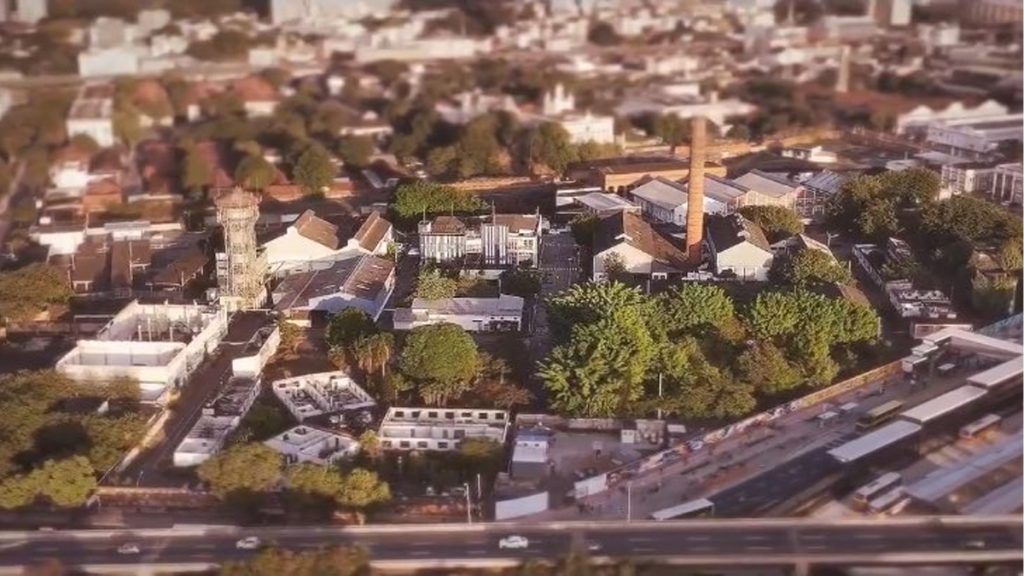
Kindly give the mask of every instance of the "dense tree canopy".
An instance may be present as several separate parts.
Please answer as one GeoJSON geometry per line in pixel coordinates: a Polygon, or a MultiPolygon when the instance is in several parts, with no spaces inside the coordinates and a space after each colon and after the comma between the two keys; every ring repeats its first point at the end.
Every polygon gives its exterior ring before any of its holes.
{"type": "Polygon", "coordinates": [[[368,137],[362,136],[348,136],[343,138],[339,141],[338,148],[338,152],[340,157],[346,165],[352,166],[358,168],[365,167],[368,163],[375,150],[374,142],[368,137]]]}
{"type": "Polygon", "coordinates": [[[240,162],[236,168],[234,177],[236,182],[245,188],[261,190],[273,183],[277,175],[277,169],[269,162],[261,156],[247,156],[240,162]]]}
{"type": "Polygon", "coordinates": [[[780,240],[804,232],[804,227],[799,215],[794,211],[786,207],[766,205],[753,205],[740,208],[740,214],[761,227],[770,242],[776,242],[780,240]]]}
{"type": "Polygon", "coordinates": [[[659,318],[664,324],[669,333],[675,335],[686,333],[697,335],[706,330],[726,325],[734,318],[734,306],[731,299],[720,286],[707,284],[683,283],[673,288],[659,298],[660,312],[659,318]]]}
{"type": "Polygon", "coordinates": [[[57,268],[44,264],[31,264],[14,271],[0,272],[0,320],[4,319],[15,322],[28,320],[52,306],[66,304],[70,299],[72,294],[66,278],[57,268]]]}
{"type": "Polygon", "coordinates": [[[364,550],[357,548],[327,548],[310,551],[296,552],[274,548],[267,548],[248,560],[226,562],[220,569],[219,576],[370,576],[372,572],[368,556],[364,550]]]}
{"type": "Polygon", "coordinates": [[[420,218],[424,214],[432,214],[454,212],[475,212],[483,209],[484,205],[480,199],[467,192],[460,191],[449,186],[423,181],[416,181],[398,186],[393,204],[392,209],[399,218],[407,221],[420,218]]]}
{"type": "Polygon", "coordinates": [[[97,480],[92,466],[86,457],[76,456],[62,460],[47,460],[39,467],[27,473],[9,477],[0,483],[0,508],[12,509],[27,506],[40,500],[57,507],[75,507],[83,505],[97,486],[97,480]]]}
{"type": "Polygon", "coordinates": [[[458,289],[458,282],[454,279],[447,277],[438,268],[421,268],[417,280],[415,293],[415,297],[430,300],[434,300],[445,299],[455,297],[458,289]]]}
{"type": "Polygon", "coordinates": [[[333,181],[336,170],[329,154],[320,146],[314,145],[309,147],[299,156],[293,172],[293,180],[301,186],[305,194],[315,194],[322,193],[333,181]]]}
{"type": "Polygon", "coordinates": [[[282,466],[281,457],[279,453],[261,443],[235,445],[215,455],[198,467],[198,477],[209,486],[210,491],[222,499],[244,498],[268,492],[277,486],[281,478],[282,466]]]}
{"type": "Polygon", "coordinates": [[[417,382],[419,394],[427,404],[443,406],[467,391],[476,372],[478,359],[476,344],[468,334],[457,325],[448,323],[442,323],[414,328],[409,334],[399,360],[400,369],[406,377],[417,382]]]}
{"type": "Polygon", "coordinates": [[[902,171],[892,171],[872,176],[859,176],[846,181],[838,193],[832,198],[829,209],[829,222],[833,227],[848,231],[862,237],[883,241],[908,227],[909,211],[924,207],[925,211],[937,196],[939,187],[939,176],[928,169],[914,168],[902,171]]]}
{"type": "Polygon", "coordinates": [[[332,316],[327,329],[326,339],[329,345],[347,347],[355,344],[359,339],[377,333],[377,328],[372,318],[362,310],[354,307],[349,307],[332,316]]]}
{"type": "Polygon", "coordinates": [[[965,240],[979,244],[991,244],[999,246],[1006,242],[1020,238],[1022,234],[1021,219],[1011,214],[999,206],[985,200],[968,196],[955,196],[949,199],[926,206],[921,215],[922,231],[931,246],[940,246],[960,240],[965,240]]]}
{"type": "Polygon", "coordinates": [[[853,280],[852,274],[848,268],[837,262],[831,254],[815,249],[803,249],[790,258],[778,257],[776,261],[782,269],[781,274],[785,281],[800,287],[808,287],[821,284],[850,284],[853,280]]]}

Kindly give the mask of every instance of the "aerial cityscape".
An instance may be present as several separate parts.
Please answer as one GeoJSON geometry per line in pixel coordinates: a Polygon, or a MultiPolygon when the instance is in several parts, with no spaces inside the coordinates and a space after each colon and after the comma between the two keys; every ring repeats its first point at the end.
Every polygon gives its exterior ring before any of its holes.
{"type": "Polygon", "coordinates": [[[1024,0],[0,0],[0,464],[0,575],[138,574],[252,576],[486,575],[539,576],[1024,575],[1024,0]]]}

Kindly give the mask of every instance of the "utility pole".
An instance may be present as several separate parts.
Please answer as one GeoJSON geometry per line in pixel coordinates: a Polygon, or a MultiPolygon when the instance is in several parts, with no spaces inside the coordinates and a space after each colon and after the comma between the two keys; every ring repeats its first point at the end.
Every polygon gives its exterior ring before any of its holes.
{"type": "Polygon", "coordinates": [[[468,482],[464,482],[463,485],[465,492],[466,500],[466,504],[467,524],[472,524],[472,506],[470,488],[468,482]]]}
{"type": "MultiPolygon", "coordinates": [[[[481,474],[477,473],[476,477],[477,491],[477,500],[478,502],[482,501],[482,483],[481,474]]],[[[503,380],[503,373],[502,378],[503,380]]]]}
{"type": "Polygon", "coordinates": [[[663,415],[661,405],[661,400],[663,393],[663,373],[659,371],[658,380],[658,393],[659,403],[657,411],[657,416],[658,420],[662,420],[663,415]]]}
{"type": "Polygon", "coordinates": [[[627,523],[631,522],[632,516],[631,498],[632,496],[632,480],[627,481],[627,498],[626,519],[627,523]]]}

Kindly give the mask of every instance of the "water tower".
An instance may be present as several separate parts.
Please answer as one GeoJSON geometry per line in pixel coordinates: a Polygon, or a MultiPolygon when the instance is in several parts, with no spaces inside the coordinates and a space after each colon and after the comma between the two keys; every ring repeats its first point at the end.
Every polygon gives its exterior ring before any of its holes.
{"type": "Polygon", "coordinates": [[[221,305],[229,311],[249,309],[262,307],[266,298],[264,283],[266,268],[265,255],[258,250],[255,228],[259,215],[258,200],[255,195],[237,187],[216,197],[217,219],[224,231],[224,253],[217,253],[217,275],[221,305]]]}

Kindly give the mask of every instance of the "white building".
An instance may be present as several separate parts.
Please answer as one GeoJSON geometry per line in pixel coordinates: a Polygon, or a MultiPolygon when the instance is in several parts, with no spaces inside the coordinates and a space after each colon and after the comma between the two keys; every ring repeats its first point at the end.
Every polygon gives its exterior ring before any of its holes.
{"type": "Polygon", "coordinates": [[[114,146],[115,140],[113,125],[113,87],[108,85],[86,85],[79,92],[69,111],[66,126],[68,136],[72,137],[78,134],[84,134],[91,137],[98,144],[102,147],[114,146]]]}
{"type": "Polygon", "coordinates": [[[271,385],[273,393],[299,422],[310,420],[317,421],[339,416],[333,424],[344,424],[345,417],[358,417],[359,413],[372,409],[377,405],[374,399],[343,371],[335,371],[303,375],[274,381],[271,385]]]}
{"type": "Polygon", "coordinates": [[[1009,163],[996,166],[993,176],[990,192],[992,199],[999,202],[1009,202],[1021,205],[1024,194],[1022,190],[1022,181],[1024,181],[1024,166],[1020,163],[1009,163]]]}
{"type": "Polygon", "coordinates": [[[383,14],[390,10],[395,4],[395,0],[271,0],[270,5],[271,22],[276,26],[297,21],[307,21],[311,22],[327,20],[356,19],[375,14],[383,14]]]}
{"type": "Polygon", "coordinates": [[[935,48],[940,48],[954,46],[960,43],[960,28],[958,24],[954,23],[939,23],[934,25],[922,24],[917,25],[918,38],[927,46],[935,48]]]}
{"type": "MultiPolygon", "coordinates": [[[[688,184],[676,182],[663,177],[643,178],[640,184],[630,192],[634,201],[644,215],[654,221],[682,226],[685,226],[688,202],[688,184]]],[[[708,177],[705,181],[705,194],[703,208],[704,214],[723,214],[730,211],[729,202],[715,196],[721,180],[708,177]]]]}
{"type": "Polygon", "coordinates": [[[79,340],[74,348],[56,361],[56,370],[79,382],[106,381],[120,377],[128,377],[139,381],[143,402],[162,403],[171,387],[180,387],[217,346],[227,329],[227,319],[224,311],[193,305],[145,304],[133,300],[91,339],[79,340]]]}
{"type": "Polygon", "coordinates": [[[453,451],[458,449],[462,440],[470,438],[483,438],[503,445],[509,426],[509,415],[507,411],[495,410],[451,408],[423,408],[391,407],[381,423],[378,434],[382,448],[386,450],[412,450],[453,451]]]}
{"type": "Polygon", "coordinates": [[[129,44],[121,46],[114,46],[106,48],[91,48],[78,53],[78,67],[79,75],[84,78],[95,77],[105,77],[117,75],[137,75],[140,71],[140,59],[143,54],[141,48],[134,45],[129,44]]]}
{"type": "Polygon", "coordinates": [[[290,429],[264,442],[264,444],[282,455],[286,465],[309,463],[325,466],[331,465],[338,461],[352,458],[359,452],[360,446],[359,442],[348,434],[309,426],[300,425],[290,429]]]}
{"type": "Polygon", "coordinates": [[[203,407],[200,417],[176,448],[173,455],[173,463],[175,467],[189,467],[199,465],[221,450],[230,434],[236,429],[259,395],[260,383],[258,379],[240,378],[231,378],[214,399],[203,407]]]}
{"type": "Polygon", "coordinates": [[[564,114],[550,120],[561,126],[569,134],[571,142],[577,144],[592,142],[603,144],[615,143],[614,116],[596,115],[587,112],[582,114],[564,114]]]}
{"type": "Polygon", "coordinates": [[[451,298],[439,300],[428,300],[415,298],[409,308],[397,308],[394,313],[394,329],[399,330],[410,330],[419,326],[443,323],[454,323],[468,332],[520,331],[521,327],[524,301],[521,297],[503,294],[496,298],[451,298]]]}
{"type": "Polygon", "coordinates": [[[592,277],[595,281],[607,279],[606,264],[613,259],[621,261],[625,273],[637,276],[653,278],[665,278],[669,275],[685,273],[689,268],[684,247],[680,238],[673,237],[655,228],[638,214],[631,212],[621,211],[600,217],[595,231],[593,244],[592,277]]]}
{"type": "Polygon", "coordinates": [[[996,166],[992,163],[957,163],[955,164],[944,164],[941,169],[940,178],[939,198],[944,199],[955,195],[981,193],[987,192],[991,188],[996,166]]]}
{"type": "Polygon", "coordinates": [[[272,275],[282,276],[293,273],[312,270],[317,262],[321,263],[319,267],[324,269],[341,251],[342,243],[338,235],[338,227],[316,216],[312,210],[306,210],[286,229],[285,233],[267,242],[263,246],[266,256],[268,268],[272,275]]]}
{"type": "Polygon", "coordinates": [[[1019,113],[987,118],[938,121],[930,124],[927,131],[927,142],[940,150],[957,156],[978,157],[993,151],[1003,142],[1024,140],[1024,114],[1019,113]]]}
{"type": "Polygon", "coordinates": [[[469,225],[458,217],[450,216],[437,216],[430,220],[421,221],[418,225],[419,245],[422,260],[426,262],[456,262],[463,259],[467,266],[479,268],[514,265],[527,265],[536,266],[539,261],[542,219],[538,214],[495,214],[484,218],[472,220],[469,225]]]}
{"type": "Polygon", "coordinates": [[[7,21],[19,22],[33,25],[37,23],[48,15],[48,0],[19,0],[15,3],[16,8],[12,10],[11,1],[5,0],[0,6],[0,22],[7,21]]]}
{"type": "Polygon", "coordinates": [[[955,102],[943,109],[938,110],[922,105],[897,116],[895,130],[897,134],[913,133],[922,134],[927,133],[928,127],[935,122],[963,120],[977,120],[989,118],[1000,118],[1010,113],[1007,107],[993,100],[988,100],[974,108],[966,108],[961,102],[955,102]]]}
{"type": "Polygon", "coordinates": [[[624,198],[616,194],[600,192],[590,192],[575,197],[573,203],[581,208],[585,213],[597,215],[620,210],[637,210],[637,206],[624,198]]]}
{"type": "Polygon", "coordinates": [[[727,216],[705,217],[705,241],[715,274],[721,275],[734,275],[745,280],[766,281],[774,256],[772,249],[759,226],[737,214],[732,214],[727,216]]]}
{"type": "Polygon", "coordinates": [[[315,314],[331,315],[348,308],[360,309],[375,319],[379,317],[394,287],[395,267],[393,261],[367,254],[360,254],[339,260],[328,261],[323,269],[313,265],[311,270],[288,275],[274,288],[271,296],[275,308],[293,323],[309,326],[315,314]]]}
{"type": "Polygon", "coordinates": [[[661,115],[673,114],[683,119],[702,116],[719,126],[727,125],[730,119],[748,116],[756,111],[756,106],[734,98],[720,100],[716,93],[710,93],[706,99],[675,96],[661,91],[645,92],[627,98],[615,108],[616,116],[629,117],[650,113],[661,115]]]}

